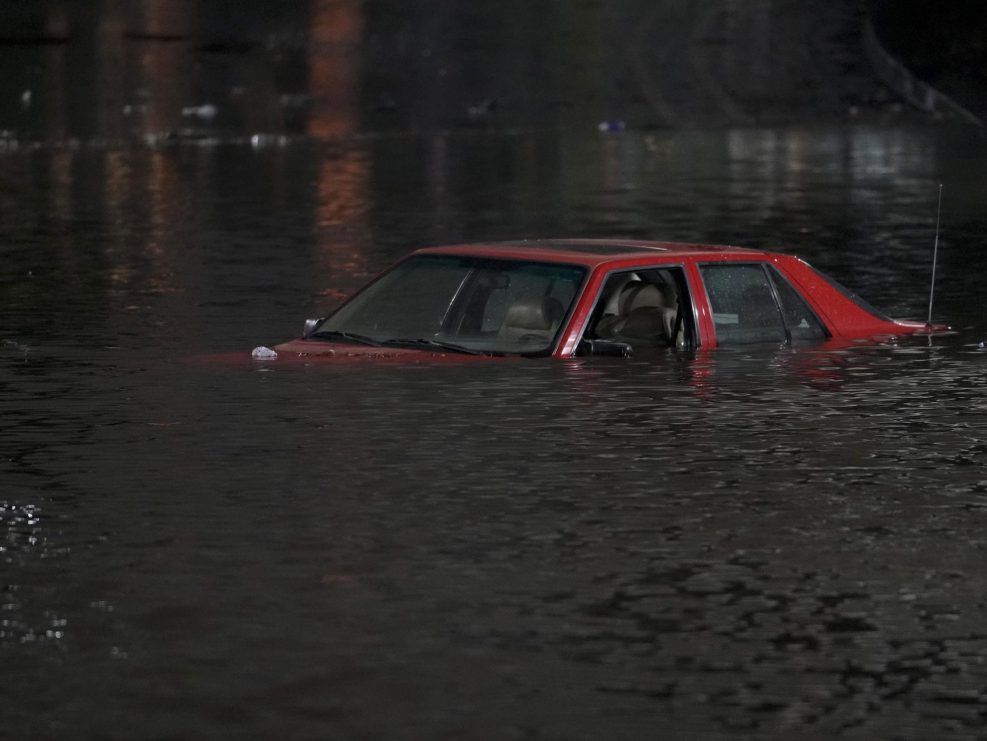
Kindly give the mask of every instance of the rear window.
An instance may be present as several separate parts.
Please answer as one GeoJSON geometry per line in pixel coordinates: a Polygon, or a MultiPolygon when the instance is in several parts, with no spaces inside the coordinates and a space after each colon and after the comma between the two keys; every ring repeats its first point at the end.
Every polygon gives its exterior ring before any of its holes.
{"type": "Polygon", "coordinates": [[[825,281],[845,297],[861,309],[877,319],[888,322],[893,321],[885,314],[874,307],[858,295],[831,277],[808,264],[810,270],[825,281]]]}

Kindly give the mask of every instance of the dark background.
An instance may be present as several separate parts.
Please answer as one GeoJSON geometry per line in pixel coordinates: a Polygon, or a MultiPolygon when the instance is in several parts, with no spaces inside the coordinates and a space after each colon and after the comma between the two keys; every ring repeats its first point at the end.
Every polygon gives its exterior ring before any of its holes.
{"type": "Polygon", "coordinates": [[[740,11],[715,3],[695,8],[684,2],[610,4],[600,0],[482,3],[299,2],[59,2],[7,3],[2,11],[0,91],[6,101],[0,125],[10,136],[32,140],[115,138],[176,132],[281,133],[333,136],[354,130],[383,131],[466,126],[569,125],[576,121],[623,121],[637,128],[770,124],[898,113],[899,98],[879,82],[860,40],[871,18],[878,38],[894,57],[978,115],[983,111],[984,15],[976,3],[958,2],[939,7],[917,2],[871,3],[855,0],[821,3],[757,0],[740,11]],[[197,116],[189,108],[212,105],[211,115],[197,116]]]}

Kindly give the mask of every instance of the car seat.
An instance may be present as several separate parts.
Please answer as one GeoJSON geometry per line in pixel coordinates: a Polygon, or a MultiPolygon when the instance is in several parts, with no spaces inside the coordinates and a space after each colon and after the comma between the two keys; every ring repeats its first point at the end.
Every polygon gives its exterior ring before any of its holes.
{"type": "Polygon", "coordinates": [[[557,299],[546,296],[526,296],[515,301],[508,310],[498,333],[499,338],[513,343],[538,342],[546,342],[551,339],[558,328],[564,315],[564,307],[557,299]]]}
{"type": "Polygon", "coordinates": [[[666,295],[671,291],[667,286],[641,282],[632,282],[625,285],[621,290],[618,302],[618,314],[604,317],[597,325],[596,331],[597,337],[627,341],[633,344],[659,344],[669,341],[673,335],[677,313],[676,302],[666,295]]]}

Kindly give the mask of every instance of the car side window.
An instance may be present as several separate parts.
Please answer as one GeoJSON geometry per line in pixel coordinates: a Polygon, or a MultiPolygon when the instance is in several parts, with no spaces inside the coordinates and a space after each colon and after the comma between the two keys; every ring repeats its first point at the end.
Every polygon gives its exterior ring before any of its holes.
{"type": "Polygon", "coordinates": [[[690,299],[682,269],[676,266],[667,268],[642,268],[611,273],[602,290],[585,334],[586,339],[611,341],[630,345],[635,349],[673,347],[685,348],[694,345],[693,324],[690,299]]]}
{"type": "Polygon", "coordinates": [[[827,334],[821,323],[796,290],[779,272],[772,267],[768,267],[778,295],[786,324],[792,341],[810,341],[826,339],[827,334]]]}
{"type": "Polygon", "coordinates": [[[710,302],[717,341],[721,345],[776,342],[781,343],[786,342],[787,338],[784,322],[767,275],[760,264],[711,264],[702,266],[700,269],[710,302]]]}

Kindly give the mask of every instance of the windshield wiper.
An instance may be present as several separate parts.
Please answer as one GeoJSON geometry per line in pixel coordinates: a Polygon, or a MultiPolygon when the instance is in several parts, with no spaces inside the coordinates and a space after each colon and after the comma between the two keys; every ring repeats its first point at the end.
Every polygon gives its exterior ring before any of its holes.
{"type": "Polygon", "coordinates": [[[420,338],[392,338],[379,344],[390,346],[416,346],[436,348],[467,354],[476,355],[490,355],[495,353],[476,350],[454,343],[441,340],[420,338]]]}
{"type": "Polygon", "coordinates": [[[308,337],[311,339],[316,339],[333,340],[338,339],[371,346],[379,346],[383,344],[369,337],[359,334],[345,331],[331,330],[317,331],[308,337]]]}

